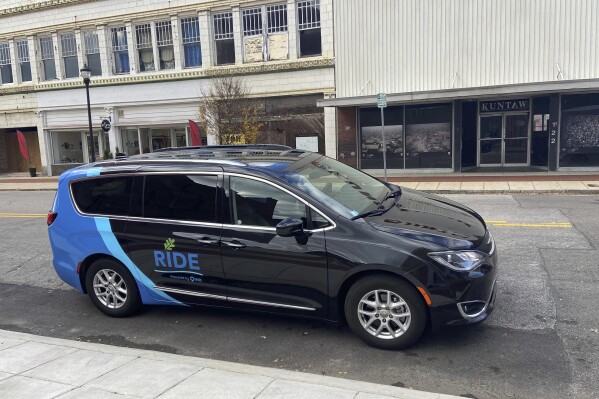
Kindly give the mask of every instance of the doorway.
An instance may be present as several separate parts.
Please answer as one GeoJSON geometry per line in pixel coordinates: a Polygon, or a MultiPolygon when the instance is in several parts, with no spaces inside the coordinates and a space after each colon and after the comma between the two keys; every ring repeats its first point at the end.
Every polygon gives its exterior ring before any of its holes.
{"type": "Polygon", "coordinates": [[[504,113],[500,114],[480,115],[479,131],[478,162],[479,166],[527,166],[530,164],[529,153],[529,135],[529,113],[504,113]]]}

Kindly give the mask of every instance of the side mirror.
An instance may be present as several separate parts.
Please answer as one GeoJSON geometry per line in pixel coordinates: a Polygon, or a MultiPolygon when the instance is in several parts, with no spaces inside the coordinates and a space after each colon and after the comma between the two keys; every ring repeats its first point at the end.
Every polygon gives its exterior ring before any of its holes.
{"type": "Polygon", "coordinates": [[[296,218],[287,218],[277,224],[276,229],[277,235],[284,237],[290,237],[302,232],[303,232],[303,220],[296,218]]]}

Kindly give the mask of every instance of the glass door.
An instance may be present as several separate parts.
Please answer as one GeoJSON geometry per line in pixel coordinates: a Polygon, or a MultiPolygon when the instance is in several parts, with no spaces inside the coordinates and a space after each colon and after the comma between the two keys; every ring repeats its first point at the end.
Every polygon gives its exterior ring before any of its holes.
{"type": "Polygon", "coordinates": [[[503,114],[499,115],[480,116],[479,166],[521,166],[529,164],[529,114],[503,114]]]}
{"type": "Polygon", "coordinates": [[[480,164],[482,166],[502,166],[503,122],[503,115],[492,115],[490,116],[480,116],[480,138],[479,142],[480,164]]]}

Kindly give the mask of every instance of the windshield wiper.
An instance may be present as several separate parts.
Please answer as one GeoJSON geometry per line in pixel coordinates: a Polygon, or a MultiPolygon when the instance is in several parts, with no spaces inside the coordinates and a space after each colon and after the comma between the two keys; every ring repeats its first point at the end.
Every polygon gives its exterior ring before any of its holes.
{"type": "Polygon", "coordinates": [[[396,199],[393,202],[389,207],[385,208],[380,207],[376,209],[356,215],[350,219],[354,220],[370,216],[382,215],[391,209],[395,204],[401,193],[401,189],[399,187],[398,189],[390,191],[385,197],[382,201],[381,204],[387,200],[393,197],[396,199]]]}

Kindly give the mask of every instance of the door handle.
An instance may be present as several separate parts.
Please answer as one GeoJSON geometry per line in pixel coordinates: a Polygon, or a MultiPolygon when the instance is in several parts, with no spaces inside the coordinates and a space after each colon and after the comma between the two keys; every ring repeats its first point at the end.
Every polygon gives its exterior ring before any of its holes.
{"type": "Polygon", "coordinates": [[[205,237],[201,238],[196,238],[195,240],[199,243],[209,245],[218,245],[220,244],[220,240],[212,239],[208,237],[205,237]]]}
{"type": "Polygon", "coordinates": [[[236,240],[232,240],[234,241],[226,242],[222,241],[222,245],[224,245],[228,247],[235,248],[235,249],[242,248],[246,247],[246,245],[236,240]]]}

